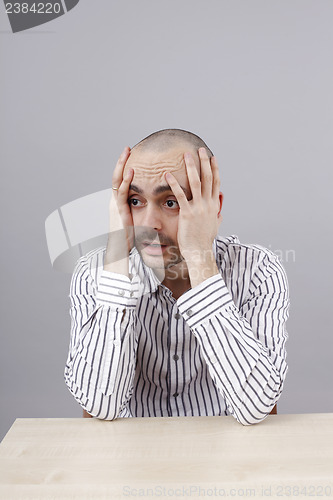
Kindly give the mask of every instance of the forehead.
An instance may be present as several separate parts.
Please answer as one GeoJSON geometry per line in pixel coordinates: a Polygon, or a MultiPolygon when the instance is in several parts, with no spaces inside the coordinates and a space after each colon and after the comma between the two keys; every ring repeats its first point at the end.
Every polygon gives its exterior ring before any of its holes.
{"type": "Polygon", "coordinates": [[[175,176],[175,177],[183,182],[187,179],[184,157],[185,152],[190,151],[195,159],[198,169],[199,167],[199,159],[196,150],[187,145],[178,145],[165,151],[144,150],[144,151],[134,148],[126,164],[124,172],[125,175],[128,168],[133,168],[134,172],[134,180],[150,184],[165,182],[163,178],[163,173],[167,171],[172,172],[175,176]]]}

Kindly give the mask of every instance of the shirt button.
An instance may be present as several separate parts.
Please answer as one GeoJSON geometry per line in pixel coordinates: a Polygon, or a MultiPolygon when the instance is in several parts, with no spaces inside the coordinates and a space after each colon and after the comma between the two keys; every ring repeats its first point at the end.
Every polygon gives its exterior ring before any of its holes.
{"type": "Polygon", "coordinates": [[[174,318],[176,319],[180,319],[181,318],[181,314],[177,313],[175,313],[174,318]]]}
{"type": "Polygon", "coordinates": [[[186,314],[189,316],[191,316],[193,313],[194,312],[190,309],[186,311],[186,314]]]}
{"type": "Polygon", "coordinates": [[[179,356],[177,355],[173,355],[173,360],[177,361],[178,359],[179,361],[179,356]]]}
{"type": "Polygon", "coordinates": [[[114,340],[113,343],[115,347],[119,346],[120,345],[120,341],[118,340],[114,340]]]}
{"type": "Polygon", "coordinates": [[[175,398],[179,395],[176,391],[173,395],[174,398],[175,396],[175,398]]]}
{"type": "Polygon", "coordinates": [[[123,296],[124,296],[125,292],[124,290],[118,290],[118,295],[123,296]]]}

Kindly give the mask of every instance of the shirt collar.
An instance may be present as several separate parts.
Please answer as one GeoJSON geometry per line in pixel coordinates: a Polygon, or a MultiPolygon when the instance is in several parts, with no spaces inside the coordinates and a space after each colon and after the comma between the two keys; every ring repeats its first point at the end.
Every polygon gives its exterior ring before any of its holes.
{"type": "MultiPolygon", "coordinates": [[[[150,293],[154,293],[162,283],[158,278],[152,269],[145,264],[142,259],[136,247],[133,247],[130,253],[130,262],[129,271],[132,276],[136,276],[139,282],[140,289],[142,294],[150,293]]],[[[220,271],[220,265],[221,261],[217,257],[218,250],[217,249],[217,240],[215,237],[212,247],[214,256],[220,271]]]]}
{"type": "Polygon", "coordinates": [[[153,270],[144,263],[136,247],[134,247],[130,253],[130,262],[129,271],[132,276],[138,278],[141,294],[151,293],[155,292],[162,282],[157,277],[153,270]]]}

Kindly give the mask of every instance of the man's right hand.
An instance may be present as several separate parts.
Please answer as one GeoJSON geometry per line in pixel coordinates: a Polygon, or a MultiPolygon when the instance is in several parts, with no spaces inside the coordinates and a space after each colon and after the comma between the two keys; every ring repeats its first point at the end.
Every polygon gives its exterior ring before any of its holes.
{"type": "Polygon", "coordinates": [[[133,169],[128,169],[124,178],[124,169],[127,161],[130,155],[130,148],[126,147],[119,158],[112,177],[112,187],[117,189],[112,189],[112,194],[109,206],[109,236],[107,245],[106,256],[103,269],[128,275],[128,255],[133,246],[134,236],[133,222],[130,207],[128,203],[128,195],[129,187],[133,177],[133,169]],[[117,261],[123,261],[123,265],[117,261]]]}

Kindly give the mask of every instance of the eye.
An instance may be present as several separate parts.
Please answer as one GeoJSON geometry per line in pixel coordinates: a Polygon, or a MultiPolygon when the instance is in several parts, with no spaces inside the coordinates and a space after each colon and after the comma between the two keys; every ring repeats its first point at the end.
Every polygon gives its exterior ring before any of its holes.
{"type": "Polygon", "coordinates": [[[135,198],[132,198],[128,200],[129,205],[132,206],[137,207],[135,206],[140,206],[140,203],[142,203],[139,199],[135,198]]]}
{"type": "Polygon", "coordinates": [[[167,199],[166,203],[169,209],[170,208],[178,208],[178,202],[175,200],[170,200],[172,199],[168,200],[167,199]]]}

